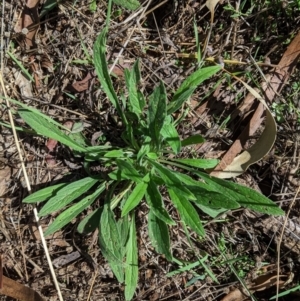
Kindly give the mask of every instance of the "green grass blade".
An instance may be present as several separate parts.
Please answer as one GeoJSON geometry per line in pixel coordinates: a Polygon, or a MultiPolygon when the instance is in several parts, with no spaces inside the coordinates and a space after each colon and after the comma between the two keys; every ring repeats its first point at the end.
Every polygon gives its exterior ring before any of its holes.
{"type": "MultiPolygon", "coordinates": [[[[274,299],[283,297],[293,292],[297,292],[298,291],[299,293],[300,289],[300,284],[296,285],[298,286],[294,286],[294,287],[282,292],[277,295],[275,295],[268,300],[274,300],[274,299]]],[[[297,298],[295,299],[293,298],[293,300],[298,300],[297,299],[297,298]]],[[[292,298],[292,296],[290,296],[291,298],[292,298]]]]}
{"type": "Polygon", "coordinates": [[[158,253],[164,254],[167,260],[172,261],[172,255],[170,249],[170,239],[167,224],[156,216],[153,211],[153,210],[150,209],[150,211],[148,215],[148,222],[149,236],[153,245],[158,253]]]}
{"type": "Polygon", "coordinates": [[[116,220],[115,221],[114,215],[110,208],[109,204],[105,204],[101,216],[99,226],[99,242],[103,256],[106,258],[113,272],[120,283],[124,282],[123,255],[124,251],[123,252],[122,240],[116,220]]]}
{"type": "Polygon", "coordinates": [[[168,192],[173,203],[175,207],[178,211],[182,220],[193,230],[200,236],[203,237],[205,234],[205,232],[197,211],[195,209],[189,201],[189,200],[182,196],[181,191],[174,187],[173,189],[168,188],[168,192]]]}
{"type": "Polygon", "coordinates": [[[70,137],[58,129],[54,124],[50,122],[45,118],[41,117],[43,116],[38,115],[33,112],[26,109],[19,109],[18,112],[20,116],[31,128],[35,130],[37,134],[56,140],[69,147],[80,152],[85,152],[85,148],[80,145],[72,140],[70,137]]]}
{"type": "Polygon", "coordinates": [[[147,189],[148,183],[144,182],[140,182],[142,183],[137,184],[135,188],[132,191],[125,203],[123,208],[122,209],[122,213],[121,215],[122,217],[126,215],[127,214],[138,205],[143,198],[147,189]]]}
{"type": "Polygon", "coordinates": [[[219,160],[217,159],[172,159],[171,161],[177,162],[179,163],[193,167],[200,168],[204,169],[213,168],[219,163],[219,160]]]}
{"type": "Polygon", "coordinates": [[[180,108],[183,103],[192,95],[194,91],[197,87],[200,84],[205,80],[209,78],[220,70],[221,70],[221,66],[211,66],[209,67],[203,68],[196,71],[192,74],[186,79],[175,93],[171,101],[168,106],[168,114],[171,114],[180,108]]]}
{"type": "Polygon", "coordinates": [[[165,88],[162,82],[160,82],[159,86],[155,88],[154,92],[152,94],[149,98],[148,116],[149,132],[151,137],[155,143],[157,147],[158,148],[159,148],[160,140],[160,133],[165,121],[166,115],[167,117],[166,105],[167,97],[165,88]]]}
{"type": "Polygon", "coordinates": [[[41,18],[48,13],[57,6],[58,2],[58,0],[46,0],[46,1],[43,6],[42,9],[40,16],[40,18],[41,18]]]}
{"type": "Polygon", "coordinates": [[[100,34],[97,38],[93,48],[94,56],[94,61],[96,72],[98,76],[99,80],[104,91],[113,105],[116,109],[124,124],[127,124],[125,116],[121,108],[115,91],[110,77],[105,53],[106,47],[106,38],[107,28],[105,28],[100,34]]]}
{"type": "Polygon", "coordinates": [[[97,197],[105,190],[107,182],[103,182],[95,191],[95,192],[90,195],[87,196],[80,201],[63,212],[53,221],[44,233],[45,236],[49,235],[57,231],[67,224],[74,218],[90,205],[94,202],[97,197]]]}
{"type": "Polygon", "coordinates": [[[68,185],[68,183],[62,183],[55,185],[41,189],[40,190],[35,192],[23,199],[23,203],[34,203],[46,201],[48,199],[52,197],[62,188],[68,185]]]}
{"type": "Polygon", "coordinates": [[[32,76],[19,60],[11,53],[11,52],[7,51],[6,52],[17,65],[18,65],[22,72],[26,75],[27,79],[30,79],[30,81],[34,81],[34,78],[32,76]]]}
{"type": "Polygon", "coordinates": [[[125,299],[129,301],[133,298],[137,285],[138,281],[138,256],[137,241],[136,232],[135,219],[134,214],[132,217],[129,234],[129,237],[126,250],[126,258],[125,281],[125,299]]]}
{"type": "Polygon", "coordinates": [[[170,225],[176,225],[175,221],[171,218],[165,208],[163,202],[162,197],[154,181],[150,180],[148,184],[146,195],[146,200],[152,212],[161,220],[170,225]]]}
{"type": "Polygon", "coordinates": [[[56,195],[49,199],[48,201],[39,212],[39,216],[41,217],[51,213],[59,210],[63,208],[71,202],[85,193],[94,185],[98,182],[98,179],[95,179],[90,177],[86,177],[86,178],[80,180],[72,183],[64,187],[58,191],[56,195]]]}
{"type": "Polygon", "coordinates": [[[197,56],[198,66],[200,65],[201,61],[201,46],[199,40],[199,35],[198,31],[197,22],[194,14],[193,20],[194,18],[193,22],[194,20],[193,24],[195,37],[196,42],[197,56]]]}

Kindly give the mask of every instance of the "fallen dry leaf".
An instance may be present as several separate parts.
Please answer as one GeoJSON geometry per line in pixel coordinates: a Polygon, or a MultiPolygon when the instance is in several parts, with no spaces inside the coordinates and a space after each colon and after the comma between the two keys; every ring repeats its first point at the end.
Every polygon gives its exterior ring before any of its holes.
{"type": "Polygon", "coordinates": [[[25,99],[26,102],[26,98],[32,98],[33,96],[31,82],[19,71],[14,68],[12,68],[15,79],[15,84],[19,87],[21,94],[25,99]]]}
{"type": "Polygon", "coordinates": [[[207,0],[206,2],[206,6],[207,6],[211,13],[212,14],[214,13],[215,7],[218,3],[220,0],[207,0]]]}
{"type": "Polygon", "coordinates": [[[32,48],[36,45],[35,44],[34,38],[39,26],[39,22],[38,7],[40,0],[28,0],[26,4],[23,9],[21,16],[16,24],[15,28],[15,32],[20,34],[24,36],[24,38],[21,37],[21,39],[17,39],[20,44],[24,47],[28,49],[32,48]]]}
{"type": "MultiPolygon", "coordinates": [[[[54,166],[57,164],[57,163],[54,157],[54,156],[50,153],[54,151],[58,143],[57,140],[51,139],[51,138],[47,140],[46,144],[47,150],[48,148],[48,153],[45,158],[47,163],[49,167],[54,166]]],[[[73,122],[71,121],[67,121],[62,125],[66,128],[70,130],[71,130],[73,126],[73,122]]]]}
{"type": "MultiPolygon", "coordinates": [[[[243,149],[247,140],[256,130],[260,126],[262,121],[263,105],[259,105],[248,126],[241,134],[224,156],[219,164],[211,173],[211,175],[222,178],[230,178],[241,174],[252,164],[256,162],[260,159],[259,156],[263,154],[273,143],[271,138],[268,133],[274,133],[275,129],[275,126],[271,119],[271,113],[267,110],[266,126],[271,126],[271,130],[265,130],[256,145],[239,155],[239,154],[243,149]],[[263,147],[266,142],[269,146],[263,151],[258,148],[263,147]]],[[[300,32],[299,32],[287,49],[278,65],[271,74],[266,77],[267,81],[262,83],[262,89],[264,92],[264,96],[270,103],[276,94],[282,89],[289,77],[291,75],[300,55],[300,32]]],[[[248,104],[250,99],[250,101],[254,101],[257,96],[251,87],[250,93],[246,97],[248,104]]]]}
{"type": "MultiPolygon", "coordinates": [[[[263,106],[266,110],[266,119],[264,131],[260,137],[253,146],[246,150],[241,154],[233,158],[232,162],[228,165],[224,165],[223,159],[212,174],[220,178],[229,178],[237,176],[243,174],[250,165],[255,163],[268,154],[271,149],[272,148],[276,138],[277,129],[275,120],[272,115],[264,99],[260,96],[258,92],[245,83],[243,82],[244,85],[251,94],[257,99],[261,102],[259,109],[259,112],[263,113],[263,106]],[[217,171],[221,168],[222,171],[217,171]]],[[[233,151],[229,154],[233,157],[233,151]]],[[[255,118],[250,120],[256,120],[257,115],[255,118]]],[[[251,129],[251,122],[250,127],[251,129]]]]}
{"type": "Polygon", "coordinates": [[[8,166],[3,167],[5,168],[0,169],[0,197],[4,195],[7,189],[7,184],[11,178],[11,168],[8,166]]]}
{"type": "Polygon", "coordinates": [[[80,92],[84,91],[88,89],[91,81],[91,79],[96,77],[96,75],[95,71],[91,72],[88,72],[84,79],[77,81],[67,88],[69,88],[69,90],[76,92],[80,92]]]}
{"type": "Polygon", "coordinates": [[[2,283],[3,287],[0,290],[0,294],[14,298],[21,301],[45,301],[47,300],[40,296],[37,292],[30,288],[24,285],[19,283],[16,281],[9,278],[5,276],[2,276],[2,283]]]}
{"type": "Polygon", "coordinates": [[[242,293],[238,288],[235,288],[235,289],[225,296],[221,301],[245,301],[250,299],[242,293]]]}
{"type": "Polygon", "coordinates": [[[252,282],[254,282],[252,286],[250,286],[250,289],[255,292],[258,291],[262,291],[267,289],[273,286],[278,286],[281,288],[285,285],[287,278],[288,280],[288,275],[279,275],[279,282],[277,282],[277,273],[275,270],[273,273],[265,275],[262,275],[257,278],[252,282]]]}
{"type": "Polygon", "coordinates": [[[207,6],[211,13],[211,24],[213,24],[214,16],[215,7],[218,3],[221,0],[207,0],[206,2],[206,6],[207,6]]]}
{"type": "MultiPolygon", "coordinates": [[[[91,83],[94,78],[97,80],[98,80],[97,76],[95,71],[91,71],[93,72],[88,72],[84,79],[77,81],[70,85],[69,85],[67,89],[73,92],[81,92],[86,90],[89,89],[91,83]]],[[[118,65],[117,65],[113,68],[112,73],[115,75],[119,77],[124,77],[124,68],[118,65]]],[[[111,64],[107,67],[110,68],[111,64]]],[[[126,65],[126,68],[130,66],[126,65]]]]}

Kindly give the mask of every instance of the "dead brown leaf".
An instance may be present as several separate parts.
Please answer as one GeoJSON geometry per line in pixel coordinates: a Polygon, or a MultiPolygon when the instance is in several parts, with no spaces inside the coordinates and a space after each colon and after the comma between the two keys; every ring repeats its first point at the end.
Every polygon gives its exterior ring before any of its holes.
{"type": "Polygon", "coordinates": [[[277,283],[277,272],[275,271],[269,274],[263,275],[262,275],[257,278],[253,281],[253,285],[250,287],[252,291],[256,292],[257,291],[262,291],[267,289],[273,286],[278,286],[281,288],[283,287],[286,282],[286,280],[288,277],[288,275],[279,275],[280,280],[277,283]]]}
{"type": "MultiPolygon", "coordinates": [[[[86,90],[89,89],[90,86],[93,78],[97,78],[96,72],[94,71],[90,72],[88,72],[84,79],[77,81],[71,85],[67,86],[70,91],[77,92],[81,92],[86,90]]],[[[117,65],[113,68],[112,73],[115,75],[119,77],[123,77],[124,75],[124,69],[121,67],[117,65]]],[[[110,66],[107,67],[110,68],[110,66]]]]}
{"type": "Polygon", "coordinates": [[[30,98],[33,97],[31,82],[20,72],[18,71],[14,68],[12,68],[15,79],[15,84],[19,87],[21,94],[25,99],[26,101],[26,98],[30,98]]]}
{"type": "Polygon", "coordinates": [[[16,281],[9,278],[5,276],[1,276],[3,277],[3,286],[1,290],[0,288],[0,294],[14,298],[21,301],[45,301],[47,300],[40,296],[37,292],[30,288],[24,285],[19,283],[16,281]]]}
{"type": "MultiPolygon", "coordinates": [[[[300,32],[299,32],[287,49],[277,67],[272,73],[266,77],[267,81],[262,83],[261,85],[264,92],[264,97],[271,103],[275,95],[282,89],[289,77],[291,75],[300,55],[300,32]]],[[[210,174],[217,177],[227,178],[241,174],[241,169],[237,173],[233,173],[234,169],[236,166],[234,161],[245,146],[245,144],[249,138],[258,128],[262,123],[263,105],[260,104],[247,127],[245,129],[224,156],[219,164],[210,174]]],[[[249,165],[254,163],[257,161],[257,157],[251,157],[248,152],[245,152],[240,155],[244,161],[241,166],[244,171],[249,165]]],[[[254,101],[256,97],[253,93],[249,93],[246,98],[247,102],[254,101]]],[[[263,139],[261,139],[260,143],[264,143],[263,139]]],[[[268,136],[265,132],[265,138],[268,136]]]]}
{"type": "Polygon", "coordinates": [[[80,92],[84,91],[88,89],[90,85],[91,79],[95,77],[96,76],[95,71],[91,72],[88,72],[84,79],[77,81],[70,86],[69,89],[70,90],[76,92],[80,92]]]}
{"type": "Polygon", "coordinates": [[[39,26],[39,22],[38,7],[40,0],[28,0],[26,5],[25,5],[20,18],[19,19],[15,27],[15,32],[24,35],[24,39],[18,40],[19,42],[22,41],[21,46],[22,47],[29,49],[33,48],[35,46],[35,42],[34,39],[39,26]]]}
{"type": "Polygon", "coordinates": [[[237,287],[236,289],[235,289],[225,296],[221,301],[245,301],[250,299],[242,293],[237,287]]]}
{"type": "Polygon", "coordinates": [[[2,169],[0,169],[0,197],[5,194],[5,193],[7,189],[7,184],[9,181],[11,177],[11,168],[8,166],[6,166],[2,169]]]}
{"type": "MultiPolygon", "coordinates": [[[[54,151],[58,143],[57,140],[52,139],[48,139],[46,143],[46,146],[49,152],[48,153],[46,156],[46,161],[49,167],[54,166],[57,164],[57,163],[54,157],[54,156],[50,153],[54,151]]],[[[70,130],[72,129],[73,123],[72,121],[67,121],[63,124],[64,126],[64,127],[70,130]]]]}

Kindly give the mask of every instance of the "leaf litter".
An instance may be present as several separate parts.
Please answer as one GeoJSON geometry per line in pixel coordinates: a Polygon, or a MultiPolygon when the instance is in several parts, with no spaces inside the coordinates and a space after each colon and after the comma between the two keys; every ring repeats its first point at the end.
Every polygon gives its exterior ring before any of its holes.
{"type": "MultiPolygon", "coordinates": [[[[99,2],[95,13],[90,11],[88,1],[80,3],[80,7],[67,2],[58,6],[40,21],[37,14],[43,9],[39,1],[27,3],[32,12],[27,15],[22,9],[22,3],[6,1],[4,9],[9,16],[14,9],[22,20],[12,40],[20,41],[20,48],[16,48],[13,53],[26,69],[31,71],[34,78],[30,92],[22,92],[23,86],[31,84],[26,80],[19,84],[15,81],[13,68],[20,70],[16,63],[6,57],[4,71],[11,98],[21,99],[47,112],[62,124],[66,121],[81,119],[77,113],[92,117],[100,107],[99,124],[93,123],[92,118],[85,120],[92,123],[95,129],[103,132],[105,136],[118,141],[118,129],[113,119],[115,111],[102,96],[98,82],[85,76],[93,73],[92,65],[72,63],[76,59],[86,60],[86,55],[79,45],[82,41],[90,53],[105,16],[105,6],[99,2]],[[49,65],[58,64],[53,68],[43,68],[43,57],[49,65]],[[73,85],[75,91],[67,89],[68,85],[73,85]],[[77,33],[78,29],[85,39],[81,39],[77,33]],[[44,105],[36,99],[44,100],[44,105]],[[26,59],[28,49],[30,57],[26,59]]],[[[187,70],[194,67],[191,59],[183,59],[176,63],[176,54],[170,45],[157,43],[158,31],[155,22],[166,31],[167,35],[182,54],[196,52],[191,20],[196,17],[199,36],[205,37],[204,27],[212,22],[206,7],[179,1],[176,7],[169,1],[147,16],[147,26],[137,28],[123,55],[123,64],[120,69],[132,66],[138,56],[143,64],[141,85],[146,92],[160,79],[164,81],[170,90],[175,90],[188,75],[187,70]]],[[[65,300],[87,300],[88,288],[93,286],[91,299],[104,300],[122,300],[123,292],[113,277],[106,262],[97,249],[97,235],[79,236],[70,224],[60,235],[68,244],[49,244],[53,258],[75,253],[73,239],[82,250],[81,257],[74,262],[56,270],[65,289],[65,300]],[[84,251],[93,257],[99,268],[99,277],[92,283],[93,268],[85,256],[84,251]]],[[[4,217],[1,227],[1,249],[5,255],[5,267],[11,277],[17,276],[19,281],[25,281],[51,300],[57,300],[48,274],[43,274],[28,263],[23,264],[23,256],[27,255],[46,271],[46,263],[36,242],[30,233],[30,208],[25,205],[19,221],[19,207],[22,191],[21,180],[15,180],[14,186],[9,186],[1,205],[3,216],[10,216],[15,223],[4,217]],[[9,243],[13,243],[15,252],[7,252],[9,243]],[[18,219],[17,234],[13,226],[18,219]],[[20,238],[24,249],[20,252],[20,238]]],[[[149,239],[142,212],[148,210],[143,204],[138,218],[141,226],[136,229],[139,239],[139,258],[142,267],[139,272],[139,289],[135,299],[154,300],[206,300],[219,294],[216,284],[209,282],[209,278],[204,269],[189,271],[169,279],[165,277],[166,272],[179,268],[170,264],[146,245],[149,239]],[[195,277],[195,273],[206,276],[205,280],[198,280],[186,288],[185,283],[195,277]]],[[[270,231],[263,231],[265,224],[253,225],[242,213],[233,211],[227,215],[227,222],[211,223],[207,226],[211,236],[218,240],[220,232],[224,231],[226,240],[235,242],[230,246],[237,255],[251,249],[248,256],[258,256],[260,261],[264,260],[273,262],[274,254],[267,246],[271,236],[270,231]],[[259,235],[265,235],[263,241],[255,241],[259,235]],[[237,239],[243,242],[241,246],[237,239]]],[[[283,158],[265,158],[249,170],[253,180],[266,195],[272,194],[274,200],[281,200],[283,207],[295,192],[293,186],[284,181],[290,170],[283,157],[292,157],[291,150],[282,148],[287,142],[287,137],[275,143],[275,149],[283,158]],[[285,189],[285,195],[280,194],[285,189]]],[[[251,10],[247,17],[238,16],[240,22],[230,36],[225,40],[231,10],[224,10],[224,2],[214,7],[214,20],[225,27],[216,31],[210,41],[212,49],[228,49],[229,40],[233,56],[241,55],[244,60],[248,56],[241,46],[248,43],[258,47],[251,37],[255,34],[252,28],[246,26],[250,19],[264,27],[263,12],[258,11],[258,19],[251,10]]],[[[198,126],[191,123],[180,125],[182,137],[190,133],[206,135],[207,127],[217,124],[218,133],[212,137],[212,146],[219,155],[225,146],[220,137],[236,140],[235,128],[221,129],[214,115],[215,105],[222,114],[230,114],[239,105],[232,101],[227,104],[216,102],[209,96],[213,91],[213,80],[209,85],[197,89],[192,97],[200,105],[199,99],[207,99],[206,118],[201,114],[197,118],[198,126]]],[[[71,170],[65,163],[65,158],[77,163],[77,158],[60,145],[56,146],[55,168],[45,168],[43,158],[47,153],[44,149],[46,141],[23,135],[22,140],[34,148],[29,150],[27,160],[32,182],[36,188],[51,181],[55,181],[71,170]]],[[[187,241],[181,229],[173,229],[169,236],[175,254],[191,263],[204,252],[217,257],[218,251],[209,240],[200,242],[195,234],[187,241]]],[[[108,34],[108,62],[114,54],[114,47],[121,48],[134,25],[127,20],[131,13],[125,10],[120,15],[116,9],[116,27],[124,22],[119,29],[108,34]]],[[[279,61],[286,48],[279,29],[277,39],[269,35],[266,27],[259,50],[261,56],[270,55],[273,64],[279,61]],[[276,45],[278,50],[269,53],[276,45]]],[[[8,134],[2,131],[0,157],[9,161],[10,166],[17,168],[19,162],[5,150],[13,143],[8,134]]],[[[295,30],[298,21],[290,15],[288,20],[279,19],[272,9],[268,17],[275,20],[296,39],[295,30]]],[[[220,283],[227,285],[229,277],[221,276],[231,272],[226,268],[215,265],[213,270],[220,283]]],[[[236,84],[228,90],[223,81],[220,88],[235,96],[248,93],[236,84]]],[[[274,85],[281,86],[292,73],[292,68],[279,70],[279,81],[274,85]]],[[[288,121],[280,126],[293,131],[298,124],[288,121]]],[[[186,159],[195,151],[191,146],[186,146],[186,159]]],[[[177,211],[169,212],[173,220],[178,221],[177,211]]],[[[277,92],[268,100],[276,99],[282,89],[273,89],[277,92]]],[[[187,119],[198,113],[195,108],[188,114],[187,119]]],[[[116,79],[115,83],[121,90],[123,81],[116,79]]],[[[264,118],[260,118],[256,125],[259,131],[264,118]]],[[[70,181],[78,180],[83,170],[78,170],[78,179],[70,177],[70,181]]],[[[41,221],[47,225],[52,217],[48,217],[41,221]]],[[[293,214],[297,215],[300,207],[295,207],[293,214]]],[[[212,154],[198,152],[199,157],[212,154]]],[[[253,65],[251,71],[255,74],[257,70],[253,65]]],[[[263,294],[259,300],[268,299],[263,294]]],[[[237,70],[246,71],[238,65],[237,70]]],[[[248,180],[247,186],[254,185],[248,180]]],[[[245,126],[240,119],[241,128],[245,126]]],[[[10,173],[5,176],[11,180],[10,173]]],[[[228,1],[235,7],[234,1],[228,1]]],[[[294,225],[300,225],[293,219],[294,225]]],[[[267,75],[270,70],[263,70],[267,75]]],[[[295,173],[292,178],[298,179],[295,173]]],[[[298,147],[292,143],[292,148],[298,147]]],[[[86,212],[92,213],[92,208],[86,212]]],[[[274,223],[268,219],[268,224],[274,223]]]]}

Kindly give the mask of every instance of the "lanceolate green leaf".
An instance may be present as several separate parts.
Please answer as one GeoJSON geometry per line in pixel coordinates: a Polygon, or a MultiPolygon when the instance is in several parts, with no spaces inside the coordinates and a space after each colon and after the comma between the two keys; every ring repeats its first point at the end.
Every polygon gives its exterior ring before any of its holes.
{"type": "Polygon", "coordinates": [[[158,253],[161,253],[165,255],[166,259],[170,261],[172,260],[172,256],[170,250],[170,239],[167,224],[156,216],[153,211],[153,210],[150,209],[150,211],[148,215],[148,222],[149,236],[153,245],[158,253]]]}
{"type": "Polygon", "coordinates": [[[180,180],[175,176],[174,172],[166,168],[162,165],[158,163],[151,160],[150,161],[151,163],[160,176],[164,181],[168,188],[171,188],[176,187],[176,189],[181,191],[181,195],[187,199],[196,200],[196,199],[192,192],[182,184],[180,180]]]}
{"type": "Polygon", "coordinates": [[[221,188],[223,192],[226,189],[231,190],[238,200],[238,202],[241,206],[260,212],[267,214],[278,215],[283,215],[286,213],[281,209],[272,201],[263,195],[256,191],[245,186],[240,185],[235,183],[223,180],[218,178],[212,177],[206,174],[201,172],[195,173],[207,182],[213,182],[221,188]]]}
{"type": "Polygon", "coordinates": [[[219,209],[213,208],[209,207],[211,206],[207,206],[200,204],[196,203],[196,206],[200,209],[206,214],[213,218],[215,218],[219,215],[220,215],[225,212],[229,210],[228,209],[220,208],[219,209]]]}
{"type": "Polygon", "coordinates": [[[150,148],[151,138],[152,137],[146,136],[144,139],[143,143],[137,155],[137,161],[139,162],[146,154],[150,152],[150,148]]]}
{"type": "Polygon", "coordinates": [[[125,124],[127,124],[125,116],[120,106],[118,98],[112,84],[107,65],[106,54],[105,56],[106,46],[106,37],[107,29],[106,26],[97,38],[93,48],[94,56],[94,61],[96,72],[98,76],[99,80],[104,91],[107,95],[110,100],[125,124]]]}
{"type": "Polygon", "coordinates": [[[162,197],[158,189],[156,184],[151,180],[148,184],[146,196],[146,200],[152,212],[161,220],[170,225],[174,225],[176,224],[174,221],[169,215],[164,206],[163,202],[162,197]]]}
{"type": "Polygon", "coordinates": [[[173,159],[171,160],[186,165],[198,168],[206,169],[210,168],[214,168],[219,162],[219,160],[215,159],[173,159]]]}
{"type": "Polygon", "coordinates": [[[53,196],[57,193],[57,191],[68,185],[67,183],[62,183],[58,184],[44,188],[29,195],[23,200],[23,203],[32,203],[41,202],[45,201],[53,196]]]}
{"type": "Polygon", "coordinates": [[[95,191],[95,192],[90,195],[87,196],[80,201],[63,212],[54,220],[47,229],[44,234],[46,236],[51,234],[55,232],[60,229],[67,224],[74,218],[90,205],[94,202],[97,197],[105,190],[107,182],[103,182],[95,191]]]}
{"type": "Polygon", "coordinates": [[[181,145],[183,146],[194,145],[192,144],[197,144],[205,142],[205,139],[200,135],[193,135],[188,137],[182,141],[181,140],[181,145]]]}
{"type": "Polygon", "coordinates": [[[56,195],[49,199],[48,201],[40,211],[39,214],[40,217],[51,213],[59,210],[63,208],[71,202],[85,193],[94,185],[98,182],[98,179],[90,178],[92,177],[88,177],[72,183],[64,187],[58,191],[56,195]]]}
{"type": "MultiPolygon", "coordinates": [[[[65,127],[61,124],[57,122],[53,119],[44,114],[37,109],[33,107],[27,105],[21,102],[14,99],[8,98],[7,99],[8,101],[13,103],[21,107],[30,111],[35,114],[40,116],[41,117],[45,119],[59,128],[64,129],[62,130],[70,131],[69,129],[65,127]]],[[[4,97],[0,95],[0,99],[5,99],[4,97]]]]}
{"type": "Polygon", "coordinates": [[[197,211],[195,209],[189,201],[189,200],[182,196],[181,191],[175,188],[171,188],[173,189],[168,188],[168,192],[173,203],[175,207],[178,211],[183,221],[193,230],[199,235],[203,237],[205,234],[205,232],[197,211]]]}
{"type": "Polygon", "coordinates": [[[173,123],[169,122],[170,123],[164,123],[164,124],[161,130],[161,134],[162,136],[168,144],[171,147],[175,154],[177,154],[180,152],[181,148],[181,144],[179,136],[177,131],[173,123]]]}
{"type": "Polygon", "coordinates": [[[216,187],[204,182],[200,180],[193,180],[190,176],[180,173],[174,173],[179,180],[195,195],[196,199],[194,202],[198,205],[198,204],[206,206],[213,208],[218,208],[235,209],[240,207],[238,200],[233,197],[232,194],[227,193],[227,191],[222,190],[220,186],[216,187]]]}
{"type": "Polygon", "coordinates": [[[141,176],[133,165],[133,163],[129,160],[118,160],[116,161],[119,168],[118,174],[119,172],[120,174],[120,178],[123,179],[129,179],[137,183],[141,183],[142,181],[142,176],[141,176]]]}
{"type": "Polygon", "coordinates": [[[135,218],[133,214],[130,227],[129,237],[126,250],[126,258],[125,281],[125,299],[129,301],[130,300],[132,299],[137,286],[138,280],[138,257],[137,240],[136,233],[135,218]]]}
{"type": "Polygon", "coordinates": [[[185,90],[181,93],[175,96],[174,94],[173,98],[171,102],[170,101],[167,107],[167,114],[170,115],[180,109],[184,102],[188,100],[188,98],[192,95],[196,88],[197,87],[190,87],[189,89],[185,90]]]}
{"type": "Polygon", "coordinates": [[[143,105],[142,100],[141,102],[140,96],[138,92],[138,84],[140,80],[139,65],[139,61],[137,60],[134,65],[133,69],[130,71],[126,69],[125,72],[125,78],[129,96],[129,102],[131,106],[131,111],[137,115],[138,117],[142,113],[143,105]]]}
{"type": "Polygon", "coordinates": [[[134,188],[126,201],[122,210],[122,217],[129,213],[130,211],[136,207],[143,198],[145,194],[148,184],[149,183],[144,182],[140,182],[142,183],[137,184],[135,188],[134,188]]]}
{"type": "Polygon", "coordinates": [[[150,136],[156,144],[157,147],[159,147],[160,137],[160,133],[165,121],[166,115],[166,100],[167,98],[165,88],[162,82],[160,82],[159,86],[155,89],[152,95],[150,96],[148,112],[148,119],[150,136]]]}
{"type": "Polygon", "coordinates": [[[118,220],[117,224],[122,241],[122,246],[124,246],[123,251],[122,257],[125,257],[126,255],[126,246],[128,241],[129,235],[130,222],[129,221],[129,217],[128,215],[118,220]]]}
{"type": "Polygon", "coordinates": [[[138,8],[140,5],[140,4],[138,0],[113,0],[114,3],[123,7],[130,10],[134,10],[138,8]]]}
{"type": "Polygon", "coordinates": [[[106,158],[121,158],[125,155],[124,154],[123,150],[119,149],[121,150],[116,150],[106,151],[104,155],[102,155],[106,158]]]}
{"type": "Polygon", "coordinates": [[[45,118],[41,117],[43,116],[38,115],[33,112],[26,109],[19,109],[18,112],[21,117],[31,128],[35,130],[37,134],[56,140],[67,146],[68,146],[77,151],[81,152],[85,152],[85,148],[80,145],[74,141],[67,135],[58,129],[54,124],[50,122],[45,118]]]}
{"type": "Polygon", "coordinates": [[[111,210],[108,203],[106,203],[103,209],[100,220],[99,229],[99,242],[103,256],[107,259],[112,270],[120,283],[122,283],[124,280],[123,259],[122,240],[117,223],[111,210]]]}
{"type": "Polygon", "coordinates": [[[210,66],[212,67],[208,67],[197,70],[186,79],[175,93],[171,101],[168,106],[168,114],[171,114],[180,108],[184,101],[186,101],[192,94],[199,84],[200,84],[205,80],[209,78],[220,70],[222,68],[219,66],[210,66]]]}
{"type": "Polygon", "coordinates": [[[85,234],[93,232],[97,228],[99,227],[99,223],[101,215],[103,208],[101,207],[99,208],[98,208],[89,214],[78,224],[77,231],[81,234],[85,234]]]}
{"type": "Polygon", "coordinates": [[[213,181],[212,177],[209,176],[205,173],[197,171],[193,169],[189,170],[196,175],[200,177],[200,179],[199,180],[195,180],[188,176],[184,174],[176,172],[176,177],[181,181],[194,189],[200,188],[199,193],[202,193],[206,191],[206,194],[208,197],[211,192],[220,193],[225,197],[223,198],[229,199],[233,201],[237,204],[239,200],[240,196],[235,193],[230,189],[224,188],[219,184],[214,181],[213,181]],[[202,176],[203,174],[203,178],[202,180],[202,176]]]}

